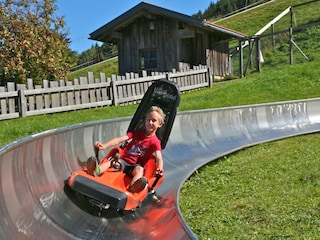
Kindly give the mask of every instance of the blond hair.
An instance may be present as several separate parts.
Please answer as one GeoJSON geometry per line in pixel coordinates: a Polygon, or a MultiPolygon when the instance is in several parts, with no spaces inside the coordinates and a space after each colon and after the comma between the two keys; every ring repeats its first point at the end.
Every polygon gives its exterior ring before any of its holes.
{"type": "Polygon", "coordinates": [[[151,107],[148,112],[149,113],[155,111],[159,114],[160,118],[159,120],[160,124],[164,124],[165,119],[166,115],[160,107],[156,106],[151,106],[151,107]]]}

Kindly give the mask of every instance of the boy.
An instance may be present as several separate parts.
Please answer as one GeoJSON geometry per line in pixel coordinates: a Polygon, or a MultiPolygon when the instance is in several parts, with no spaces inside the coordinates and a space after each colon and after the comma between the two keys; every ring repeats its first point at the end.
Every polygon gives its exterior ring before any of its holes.
{"type": "MultiPolygon", "coordinates": [[[[120,161],[123,167],[122,171],[132,177],[132,180],[128,190],[131,192],[140,192],[147,186],[147,179],[143,176],[144,172],[144,168],[143,167],[152,156],[154,152],[157,166],[157,174],[163,175],[163,164],[161,143],[156,134],[157,129],[164,125],[165,115],[162,109],[156,106],[152,106],[146,115],[145,124],[145,129],[141,130],[136,130],[129,132],[125,135],[111,140],[104,143],[97,141],[94,144],[95,147],[101,150],[118,144],[127,140],[131,140],[124,150],[122,158],[120,161]]],[[[97,161],[95,157],[90,157],[87,161],[87,170],[90,175],[98,176],[110,167],[110,161],[102,163],[103,164],[97,166],[97,161]]]]}

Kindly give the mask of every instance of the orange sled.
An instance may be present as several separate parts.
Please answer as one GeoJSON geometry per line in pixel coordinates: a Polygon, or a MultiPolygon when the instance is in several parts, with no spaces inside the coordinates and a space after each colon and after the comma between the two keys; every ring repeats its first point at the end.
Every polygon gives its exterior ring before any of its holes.
{"type": "Polygon", "coordinates": [[[113,162],[107,172],[103,173],[98,177],[90,176],[85,169],[74,172],[72,174],[68,181],[68,185],[74,190],[90,198],[95,201],[96,205],[105,208],[112,207],[116,209],[131,210],[139,207],[143,201],[147,196],[149,192],[154,192],[159,185],[163,182],[163,177],[157,176],[155,174],[156,168],[155,159],[151,158],[144,167],[145,168],[145,172],[144,176],[148,179],[148,184],[146,188],[140,192],[136,193],[132,193],[127,190],[132,178],[117,169],[118,163],[114,161],[114,154],[119,153],[121,158],[123,150],[119,147],[114,147],[101,161],[101,163],[108,161],[113,161],[113,162]]]}

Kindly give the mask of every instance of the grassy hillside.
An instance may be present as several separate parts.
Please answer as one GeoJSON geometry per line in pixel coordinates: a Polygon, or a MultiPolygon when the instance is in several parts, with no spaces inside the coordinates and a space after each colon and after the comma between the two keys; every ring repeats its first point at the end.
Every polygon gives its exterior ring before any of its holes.
{"type": "MultiPolygon", "coordinates": [[[[309,2],[305,0],[277,0],[260,7],[258,7],[252,10],[244,12],[226,19],[224,19],[217,21],[217,24],[242,32],[249,35],[253,35],[282,12],[289,7],[302,3],[309,2]]],[[[320,7],[320,0],[311,4],[306,5],[301,7],[293,8],[294,18],[294,26],[299,26],[311,22],[319,21],[320,19],[319,11],[320,7]]],[[[275,25],[275,31],[286,29],[290,28],[290,14],[288,14],[278,22],[275,25]]],[[[215,19],[211,19],[211,21],[215,22],[215,19]]],[[[271,31],[268,31],[269,34],[271,31]]]]}
{"type": "Polygon", "coordinates": [[[100,73],[105,73],[106,77],[110,77],[114,74],[118,75],[118,58],[116,57],[111,59],[110,59],[94,65],[75,71],[70,73],[67,78],[69,79],[67,80],[72,80],[80,77],[84,77],[87,76],[88,72],[93,72],[95,78],[100,78],[100,73]]]}
{"type": "MultiPolygon", "coordinates": [[[[219,21],[217,23],[223,26],[228,27],[252,36],[287,8],[291,6],[307,2],[300,0],[291,1],[285,0],[278,0],[267,4],[219,21]]],[[[274,32],[286,30],[286,32],[274,36],[262,37],[260,41],[261,48],[261,52],[264,62],[260,64],[262,71],[269,71],[269,69],[279,65],[288,66],[290,62],[290,40],[289,31],[291,15],[290,12],[274,24],[274,32]]],[[[315,26],[293,32],[293,63],[304,63],[310,61],[317,61],[318,53],[320,46],[320,30],[319,26],[315,26]]],[[[320,0],[300,7],[293,7],[293,27],[298,26],[319,21],[320,17],[318,10],[320,7],[320,0]]],[[[243,49],[244,57],[244,66],[246,75],[256,71],[256,66],[255,62],[256,50],[254,44],[253,51],[250,56],[250,50],[248,46],[243,49]],[[249,59],[251,59],[251,64],[247,70],[246,68],[249,59]]],[[[232,76],[238,76],[239,72],[239,54],[236,50],[232,57],[232,76]]],[[[238,41],[231,41],[229,45],[232,52],[238,47],[238,41]]],[[[272,29],[268,28],[263,34],[270,34],[272,29]]]]}

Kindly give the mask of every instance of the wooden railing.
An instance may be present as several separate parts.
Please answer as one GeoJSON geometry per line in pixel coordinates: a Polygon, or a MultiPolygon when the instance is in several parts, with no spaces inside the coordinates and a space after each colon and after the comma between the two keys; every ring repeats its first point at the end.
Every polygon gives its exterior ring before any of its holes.
{"type": "Polygon", "coordinates": [[[27,116],[50,113],[61,112],[89,108],[101,107],[122,104],[136,103],[140,101],[150,85],[155,81],[161,79],[166,78],[177,83],[181,92],[212,86],[207,66],[197,66],[192,69],[181,72],[173,71],[169,73],[153,73],[149,77],[145,71],[140,77],[138,74],[130,73],[125,76],[118,76],[114,75],[110,78],[106,78],[105,74],[101,73],[99,78],[94,78],[93,73],[89,72],[87,77],[81,77],[72,81],[67,81],[63,80],[57,81],[53,81],[43,80],[43,85],[34,85],[32,79],[28,79],[27,84],[17,84],[10,82],[7,83],[7,87],[0,87],[0,120],[9,119],[27,116]]]}

